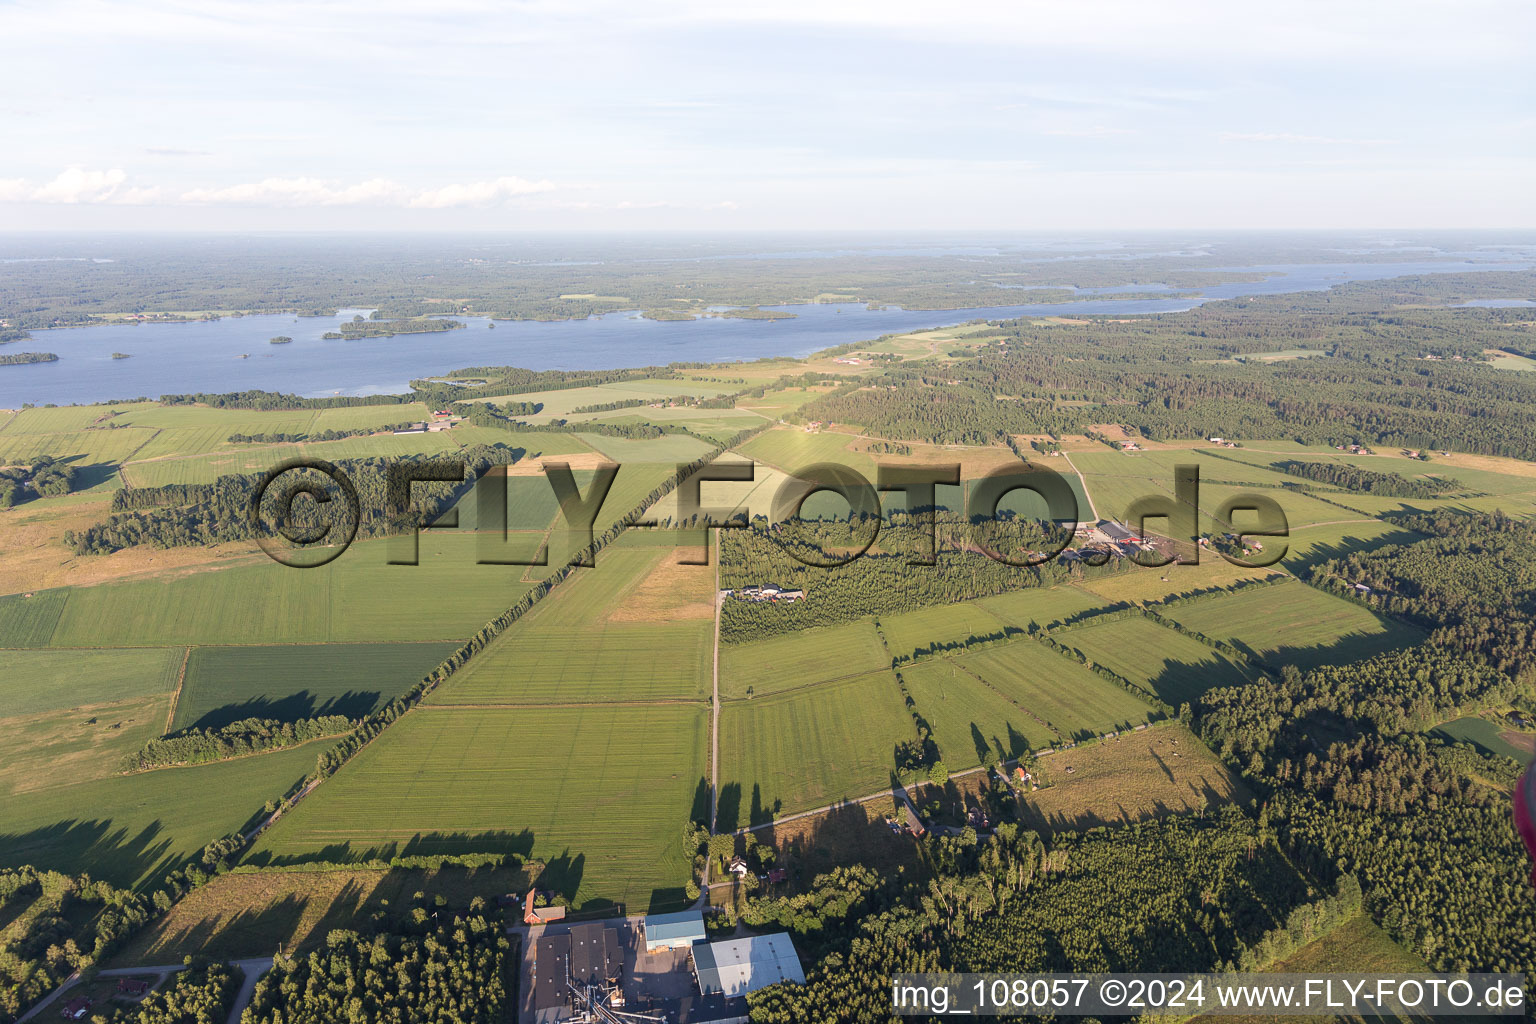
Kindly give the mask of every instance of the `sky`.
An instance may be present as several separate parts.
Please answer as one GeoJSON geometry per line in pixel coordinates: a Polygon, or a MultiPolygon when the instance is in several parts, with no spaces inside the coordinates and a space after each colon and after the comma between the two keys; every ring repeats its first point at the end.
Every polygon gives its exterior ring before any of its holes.
{"type": "Polygon", "coordinates": [[[898,0],[567,0],[520,2],[469,0],[0,0],[0,231],[263,230],[503,231],[1298,228],[1531,228],[1536,216],[1536,74],[1530,62],[1536,6],[1521,0],[1334,0],[1253,4],[1197,0],[945,3],[898,0]]]}

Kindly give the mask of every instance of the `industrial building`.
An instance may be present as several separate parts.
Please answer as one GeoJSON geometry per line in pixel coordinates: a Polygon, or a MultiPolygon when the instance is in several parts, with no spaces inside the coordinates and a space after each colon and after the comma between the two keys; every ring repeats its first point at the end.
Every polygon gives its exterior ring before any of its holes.
{"type": "Polygon", "coordinates": [[[695,943],[707,939],[702,913],[698,910],[645,916],[643,925],[646,951],[650,953],[668,949],[688,949],[695,943]]]}
{"type": "Polygon", "coordinates": [[[783,932],[757,936],[746,936],[693,945],[693,956],[695,972],[701,994],[705,996],[720,995],[730,1000],[784,980],[804,984],[806,978],[789,934],[783,932]]]}

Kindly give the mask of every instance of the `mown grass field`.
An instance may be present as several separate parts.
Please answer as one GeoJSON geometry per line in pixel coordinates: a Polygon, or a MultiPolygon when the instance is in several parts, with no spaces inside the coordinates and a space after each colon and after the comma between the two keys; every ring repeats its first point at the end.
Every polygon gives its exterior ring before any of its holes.
{"type": "Polygon", "coordinates": [[[713,573],[708,567],[675,565],[672,550],[658,546],[611,546],[599,554],[596,566],[565,582],[428,699],[435,704],[494,704],[557,703],[666,698],[701,699],[709,692],[713,633],[713,573]]]}
{"type": "Polygon", "coordinates": [[[210,730],[248,717],[290,721],[323,715],[342,715],[359,719],[410,688],[460,645],[455,643],[377,643],[369,644],[296,644],[265,646],[213,646],[192,648],[177,705],[172,730],[196,727],[210,730]]]}
{"type": "Polygon", "coordinates": [[[67,873],[85,872],[115,884],[157,886],[166,873],[213,840],[244,828],[267,800],[278,798],[314,767],[315,759],[327,740],[288,749],[214,764],[79,781],[53,772],[33,790],[0,794],[0,865],[39,864],[67,873]]]}
{"type": "Polygon", "coordinates": [[[893,656],[913,656],[915,651],[924,650],[932,646],[962,641],[971,636],[984,637],[1002,633],[1009,624],[992,614],[978,600],[938,606],[882,618],[879,626],[893,656]]]}
{"type": "Polygon", "coordinates": [[[63,778],[74,784],[116,776],[126,756],[163,733],[172,696],[167,692],[118,699],[66,710],[55,710],[0,718],[0,727],[6,734],[6,743],[0,749],[0,792],[18,796],[52,788],[63,778]]]}
{"type": "Polygon", "coordinates": [[[1506,728],[1495,722],[1479,716],[1469,716],[1444,723],[1430,730],[1431,735],[1455,743],[1469,743],[1485,753],[1514,759],[1524,764],[1530,764],[1536,751],[1536,738],[1529,734],[1506,728]]]}
{"type": "Polygon", "coordinates": [[[27,601],[63,602],[47,644],[75,647],[113,647],[143,645],[275,644],[296,642],[423,641],[464,639],[510,606],[529,588],[517,566],[476,565],[476,538],[428,532],[421,536],[419,565],[388,565],[393,539],[359,542],[326,567],[301,571],[266,561],[163,579],[146,579],[50,592],[28,599],[0,599],[0,634],[16,646],[29,635],[34,646],[47,625],[48,608],[14,610],[27,601]]]}
{"type": "Polygon", "coordinates": [[[1097,676],[1086,667],[1036,641],[1025,639],[947,660],[999,691],[1067,739],[1094,735],[1146,721],[1151,711],[1150,706],[1116,685],[1097,676]]]}
{"type": "Polygon", "coordinates": [[[67,588],[49,590],[0,597],[0,648],[35,648],[47,646],[55,630],[70,593],[67,588]]]}
{"type": "Polygon", "coordinates": [[[1147,689],[1175,708],[1185,701],[1192,702],[1207,690],[1219,686],[1239,685],[1249,680],[1239,667],[1208,646],[1139,615],[1096,625],[1091,622],[1056,634],[1055,640],[1080,651],[1092,661],[1147,689]]]}
{"type": "Polygon", "coordinates": [[[238,871],[216,877],[187,895],[130,941],[108,964],[113,967],[180,963],[188,955],[219,959],[241,959],[254,950],[283,949],[300,955],[320,945],[333,928],[352,928],[375,915],[406,916],[417,892],[423,893],[429,902],[441,895],[452,909],[465,909],[476,895],[489,901],[508,892],[525,893],[531,884],[530,872],[522,868],[446,868],[438,870],[370,869],[331,871],[238,871]]]}
{"type": "Polygon", "coordinates": [[[759,697],[812,684],[866,673],[889,667],[890,660],[871,621],[864,619],[837,626],[801,630],[768,640],[736,645],[722,645],[720,652],[720,681],[722,698],[759,697]]]}
{"type": "Polygon", "coordinates": [[[670,434],[651,439],[634,439],[610,437],[598,434],[583,433],[576,435],[581,441],[610,459],[623,465],[627,463],[658,463],[670,465],[674,471],[678,465],[690,463],[707,453],[712,446],[696,438],[683,434],[670,434]]]}
{"type": "Polygon", "coordinates": [[[1253,794],[1183,725],[1172,724],[1122,734],[1115,739],[1056,753],[1039,761],[1039,773],[1047,787],[1033,792],[1024,789],[1023,818],[1030,825],[1044,830],[1089,828],[1104,825],[1119,825],[1231,802],[1250,803],[1253,794]]]}
{"type": "Polygon", "coordinates": [[[541,884],[565,894],[577,906],[595,907],[621,903],[632,913],[659,907],[678,908],[689,869],[679,839],[683,825],[700,805],[698,797],[706,771],[706,715],[703,706],[655,705],[643,708],[423,709],[408,713],[259,840],[249,858],[254,863],[314,860],[341,861],[407,853],[509,852],[547,864],[541,884]]]}
{"type": "Polygon", "coordinates": [[[875,479],[875,461],[865,454],[850,448],[858,439],[847,434],[831,432],[809,432],[797,427],[783,427],[762,432],[736,450],[748,458],[791,473],[806,469],[815,464],[830,462],[848,466],[859,471],[873,484],[875,479]]]}
{"type": "Polygon", "coordinates": [[[1289,663],[1305,669],[1325,664],[1341,664],[1419,642],[1424,634],[1415,628],[1382,617],[1365,608],[1297,582],[1244,590],[1237,593],[1170,607],[1163,613],[1173,620],[1213,638],[1222,640],[1276,665],[1289,663]]]}
{"type": "Polygon", "coordinates": [[[914,728],[892,673],[888,670],[753,701],[732,701],[722,708],[720,719],[720,767],[722,828],[733,820],[741,825],[872,793],[891,783],[897,745],[915,738],[914,728]]]}
{"type": "Polygon", "coordinates": [[[1037,588],[1023,589],[980,599],[973,603],[1005,624],[1028,630],[1031,625],[1050,627],[1082,612],[1102,606],[1108,602],[1083,588],[1073,586],[1059,586],[1045,589],[1037,588]]]}
{"type": "MultiPolygon", "coordinates": [[[[498,396],[474,400],[500,405],[514,402],[542,404],[543,408],[537,413],[516,418],[540,425],[554,419],[574,419],[586,415],[572,412],[577,408],[635,399],[643,399],[660,401],[680,397],[714,397],[730,389],[709,383],[678,380],[642,379],[576,388],[498,396]]],[[[621,411],[643,415],[651,411],[644,405],[621,411]]]]}
{"type": "Polygon", "coordinates": [[[8,717],[96,705],[131,698],[170,693],[174,689],[186,649],[176,648],[139,648],[115,650],[0,650],[0,716],[8,717]]]}
{"type": "Polygon", "coordinates": [[[1045,746],[1058,737],[1053,732],[1012,701],[946,659],[928,659],[899,669],[915,703],[917,712],[928,722],[946,767],[951,771],[1017,758],[1030,750],[1045,746]]]}

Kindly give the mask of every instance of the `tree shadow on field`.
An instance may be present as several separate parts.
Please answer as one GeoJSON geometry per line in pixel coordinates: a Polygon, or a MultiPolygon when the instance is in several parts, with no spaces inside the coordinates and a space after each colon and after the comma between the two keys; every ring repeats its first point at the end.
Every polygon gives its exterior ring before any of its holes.
{"type": "Polygon", "coordinates": [[[532,830],[524,829],[519,832],[503,831],[418,833],[403,842],[389,842],[368,846],[347,842],[325,845],[297,854],[275,854],[268,850],[258,850],[247,855],[243,862],[258,867],[278,867],[320,863],[366,865],[370,863],[387,862],[401,858],[459,856],[475,854],[512,855],[526,862],[535,844],[532,830]]]}
{"type": "Polygon", "coordinates": [[[132,836],[125,828],[114,829],[112,820],[62,821],[25,832],[0,833],[0,866],[34,865],[70,874],[86,874],[120,887],[130,887],[148,890],[157,886],[166,874],[187,862],[193,854],[177,852],[158,819],[132,836]]]}
{"type": "Polygon", "coordinates": [[[739,827],[741,804],[741,784],[732,781],[721,786],[717,802],[716,821],[716,832],[721,833],[733,832],[739,827]]]}
{"type": "Polygon", "coordinates": [[[749,827],[757,827],[769,824],[778,817],[783,805],[782,799],[775,799],[770,806],[763,803],[760,786],[754,783],[748,818],[749,827]]]}
{"type": "Polygon", "coordinates": [[[194,729],[215,730],[236,722],[252,718],[290,722],[325,716],[337,715],[355,719],[364,717],[374,711],[382,701],[382,693],[378,691],[350,691],[324,700],[306,689],[280,698],[259,697],[224,705],[206,713],[190,725],[194,729]]]}

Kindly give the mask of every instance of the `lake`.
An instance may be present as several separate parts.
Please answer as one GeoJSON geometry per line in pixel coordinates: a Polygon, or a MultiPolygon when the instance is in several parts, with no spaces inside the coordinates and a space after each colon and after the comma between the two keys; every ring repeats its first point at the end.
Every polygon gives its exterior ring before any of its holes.
{"type": "MultiPolygon", "coordinates": [[[[345,309],[332,318],[261,315],[179,324],[122,324],[34,331],[33,340],[5,346],[4,352],[47,351],[59,354],[58,362],[0,366],[0,409],[25,404],[82,404],[172,393],[227,392],[257,389],[313,396],[407,392],[409,381],[472,366],[512,365],[533,369],[597,369],[806,355],[832,346],[925,328],[1030,315],[1130,315],[1184,311],[1209,300],[1282,292],[1325,289],[1346,282],[1429,273],[1529,269],[1530,262],[1472,262],[1442,259],[1419,262],[1318,264],[1220,268],[1269,274],[1263,281],[1226,284],[1202,289],[1203,298],[1098,299],[946,310],[867,309],[862,303],[771,307],[796,313],[796,318],[777,321],[711,318],[688,321],[651,321],[629,311],[567,322],[492,321],[476,317],[454,317],[468,326],[448,332],[348,341],[321,338],[359,311],[345,309]],[[291,344],[271,345],[269,339],[280,334],[294,338],[291,344]]],[[[1143,284],[1087,290],[1082,293],[1158,290],[1143,284]]]]}

